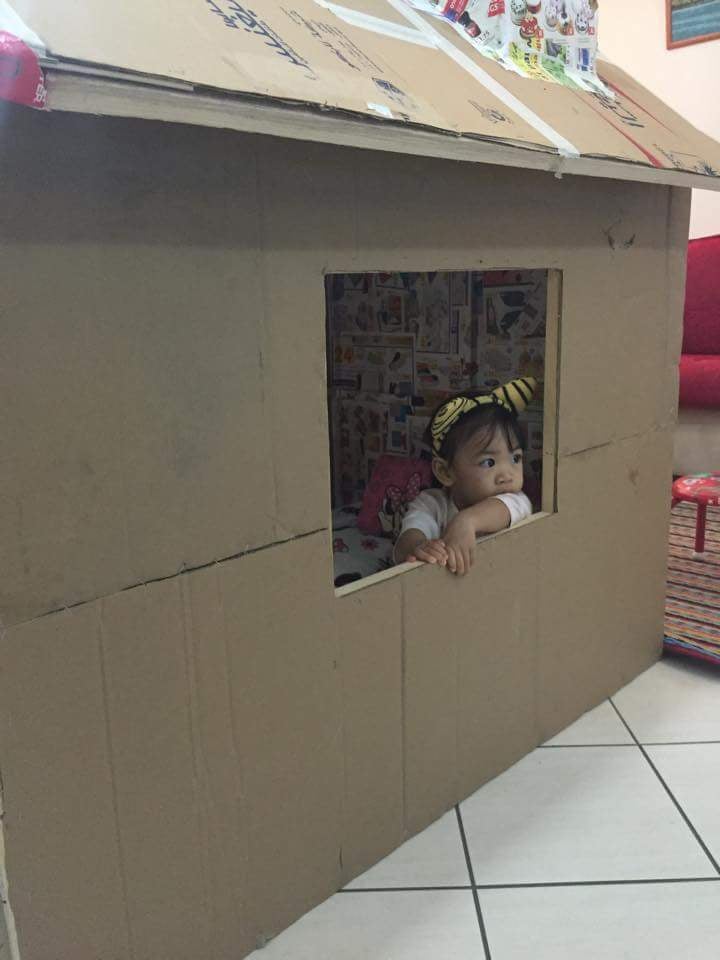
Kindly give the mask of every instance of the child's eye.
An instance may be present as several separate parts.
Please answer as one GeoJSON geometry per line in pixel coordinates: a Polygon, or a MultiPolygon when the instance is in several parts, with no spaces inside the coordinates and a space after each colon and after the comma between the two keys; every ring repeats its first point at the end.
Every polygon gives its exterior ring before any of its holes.
{"type": "Polygon", "coordinates": [[[522,462],[523,458],[523,457],[522,453],[518,453],[513,455],[513,463],[518,464],[522,462]]]}
{"type": "Polygon", "coordinates": [[[492,458],[486,458],[481,460],[479,466],[487,468],[491,468],[495,466],[495,460],[492,458]]]}

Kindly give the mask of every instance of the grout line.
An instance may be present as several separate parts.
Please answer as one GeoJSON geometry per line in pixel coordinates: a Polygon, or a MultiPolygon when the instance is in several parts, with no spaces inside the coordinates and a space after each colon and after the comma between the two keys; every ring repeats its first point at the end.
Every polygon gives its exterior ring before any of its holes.
{"type": "Polygon", "coordinates": [[[475,883],[474,873],[459,805],[455,805],[455,810],[461,839],[473,895],[474,902],[486,960],[491,960],[491,954],[478,894],[478,889],[475,883]]]}
{"type": "Polygon", "coordinates": [[[718,875],[720,876],[720,867],[687,815],[663,778],[644,747],[639,741],[627,723],[614,702],[612,698],[608,698],[610,703],[623,724],[635,741],[644,757],[697,841],[718,875]]]}
{"type": "Polygon", "coordinates": [[[537,747],[537,749],[552,749],[575,748],[590,748],[603,747],[607,748],[622,747],[636,747],[636,743],[600,743],[596,744],[542,744],[537,747]]]}
{"type": "Polygon", "coordinates": [[[720,744],[720,740],[698,740],[696,741],[675,741],[653,742],[649,742],[642,744],[645,746],[674,746],[693,745],[716,744],[720,744]]]}
{"type": "Polygon", "coordinates": [[[720,882],[720,876],[660,878],[641,878],[617,880],[561,881],[517,883],[478,884],[465,886],[461,885],[404,887],[345,888],[337,892],[345,894],[423,892],[501,890],[520,890],[525,889],[606,886],[651,885],[689,883],[709,883],[720,882]]]}
{"type": "Polygon", "coordinates": [[[352,888],[344,888],[337,892],[345,894],[366,893],[416,892],[431,892],[454,891],[471,891],[473,888],[471,884],[465,885],[418,886],[401,887],[401,886],[394,887],[352,888]]]}
{"type": "Polygon", "coordinates": [[[566,881],[518,883],[514,884],[495,884],[479,885],[476,889],[489,890],[549,888],[609,886],[670,884],[679,883],[720,882],[720,876],[710,876],[708,877],[673,878],[657,878],[614,880],[566,881]]]}

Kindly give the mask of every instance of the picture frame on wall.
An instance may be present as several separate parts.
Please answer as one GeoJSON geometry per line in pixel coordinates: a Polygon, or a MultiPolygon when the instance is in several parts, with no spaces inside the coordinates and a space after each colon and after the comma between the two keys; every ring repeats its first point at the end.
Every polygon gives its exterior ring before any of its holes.
{"type": "Polygon", "coordinates": [[[667,48],[672,49],[714,40],[720,40],[720,0],[666,0],[667,48]]]}

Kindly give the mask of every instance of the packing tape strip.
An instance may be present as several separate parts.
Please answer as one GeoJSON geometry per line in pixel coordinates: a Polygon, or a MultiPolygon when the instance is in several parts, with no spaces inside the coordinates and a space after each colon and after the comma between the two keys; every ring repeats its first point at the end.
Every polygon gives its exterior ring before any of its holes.
{"type": "Polygon", "coordinates": [[[428,23],[417,11],[413,9],[403,0],[387,0],[388,3],[421,31],[435,40],[435,46],[441,50],[476,79],[483,86],[545,138],[555,145],[561,155],[565,156],[580,157],[580,151],[568,140],[556,131],[539,116],[445,38],[428,23]]]}
{"type": "Polygon", "coordinates": [[[581,156],[578,148],[555,130],[545,121],[505,88],[471,59],[447,40],[404,0],[386,0],[389,4],[416,28],[408,31],[396,24],[323,0],[315,0],[318,4],[329,10],[349,24],[399,39],[438,49],[452,59],[506,106],[556,147],[561,156],[574,157],[581,156]],[[424,38],[426,42],[421,42],[420,37],[424,38]]]}
{"type": "Polygon", "coordinates": [[[324,0],[314,0],[318,5],[328,10],[350,25],[407,42],[426,47],[435,47],[436,45],[433,39],[413,28],[401,25],[324,0]]]}

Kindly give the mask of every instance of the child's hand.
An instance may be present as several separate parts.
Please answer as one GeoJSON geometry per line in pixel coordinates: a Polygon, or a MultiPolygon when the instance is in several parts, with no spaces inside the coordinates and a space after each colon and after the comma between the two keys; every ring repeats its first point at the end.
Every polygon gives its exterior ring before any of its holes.
{"type": "Polygon", "coordinates": [[[426,540],[415,548],[412,554],[406,558],[406,562],[423,562],[445,566],[448,561],[448,553],[443,540],[426,540]]]}
{"type": "Polygon", "coordinates": [[[474,562],[476,546],[476,531],[473,519],[460,513],[449,524],[444,535],[444,542],[448,556],[447,564],[449,571],[460,576],[467,574],[474,562]]]}

